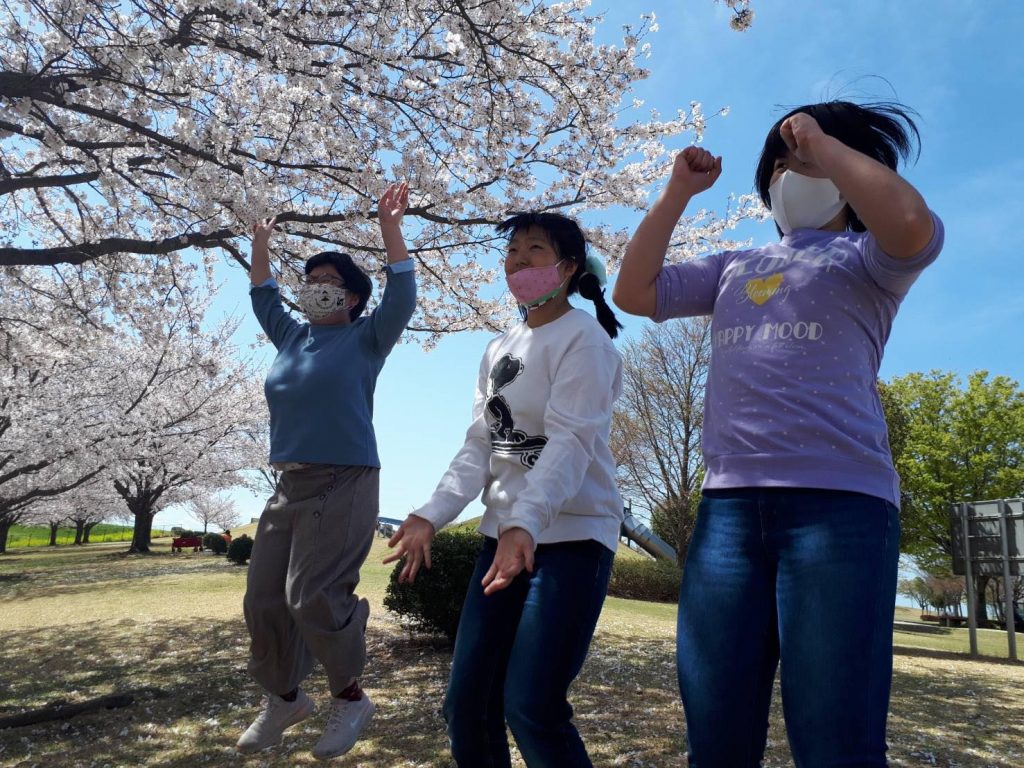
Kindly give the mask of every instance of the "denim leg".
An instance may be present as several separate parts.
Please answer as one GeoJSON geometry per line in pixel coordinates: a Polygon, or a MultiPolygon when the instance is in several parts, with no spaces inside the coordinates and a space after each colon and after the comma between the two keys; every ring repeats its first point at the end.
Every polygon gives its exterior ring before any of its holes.
{"type": "Polygon", "coordinates": [[[567,699],[568,689],[583,666],[605,597],[614,554],[597,541],[578,541],[538,546],[534,571],[529,580],[529,588],[508,666],[505,688],[505,710],[507,721],[528,768],[586,768],[592,765],[582,741],[572,721],[573,710],[567,699]]]}
{"type": "Polygon", "coordinates": [[[760,764],[766,744],[770,701],[779,652],[775,595],[776,560],[765,544],[757,489],[706,492],[701,503],[694,533],[687,555],[681,587],[677,631],[677,660],[679,685],[686,717],[689,765],[701,768],[754,768],[760,764]]]}
{"type": "Polygon", "coordinates": [[[898,567],[899,521],[897,508],[883,499],[856,493],[833,491],[779,491],[772,496],[773,534],[779,550],[777,593],[780,629],[782,696],[787,730],[796,767],[809,768],[886,766],[886,726],[892,671],[892,625],[898,567]]]}
{"type": "Polygon", "coordinates": [[[494,559],[496,542],[488,537],[480,554],[468,588],[457,632],[453,662],[443,709],[454,759],[461,768],[509,768],[511,761],[505,726],[504,689],[506,670],[529,585],[528,579],[522,574],[508,587],[490,596],[484,596],[481,582],[494,559]]]}

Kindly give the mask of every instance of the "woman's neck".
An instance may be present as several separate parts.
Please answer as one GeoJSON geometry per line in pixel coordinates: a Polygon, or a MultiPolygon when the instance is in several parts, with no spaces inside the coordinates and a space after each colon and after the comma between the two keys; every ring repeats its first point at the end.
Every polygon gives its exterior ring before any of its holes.
{"type": "Polygon", "coordinates": [[[531,328],[537,328],[558,319],[570,311],[572,308],[565,293],[560,293],[559,295],[547,302],[540,307],[529,308],[526,323],[531,328]]]}
{"type": "Polygon", "coordinates": [[[335,326],[342,327],[352,324],[348,309],[343,309],[317,320],[309,320],[310,325],[319,327],[328,326],[335,326]]]}

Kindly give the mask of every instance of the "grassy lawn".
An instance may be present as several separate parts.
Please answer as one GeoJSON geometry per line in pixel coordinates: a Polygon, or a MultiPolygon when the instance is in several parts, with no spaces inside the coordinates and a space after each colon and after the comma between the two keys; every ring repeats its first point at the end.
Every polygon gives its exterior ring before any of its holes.
{"type": "MultiPolygon", "coordinates": [[[[146,689],[131,707],[84,715],[68,721],[0,732],[0,768],[39,766],[298,766],[318,764],[309,753],[323,721],[318,715],[292,730],[282,746],[246,760],[232,752],[233,741],[254,715],[261,695],[244,673],[248,640],[240,613],[246,570],[209,554],[170,554],[165,541],[149,556],[126,556],[123,544],[100,544],[74,549],[26,549],[0,558],[0,716],[60,700],[76,701],[126,689],[146,689]]],[[[965,629],[926,633],[898,627],[890,739],[893,766],[1024,766],[1024,665],[973,660],[949,651],[966,647],[965,629]]],[[[674,638],[676,606],[608,598],[587,665],[572,692],[577,722],[597,766],[684,766],[684,724],[675,684],[674,638]]],[[[450,662],[448,650],[433,638],[409,635],[381,607],[390,568],[380,565],[385,542],[376,540],[359,589],[374,605],[368,639],[370,660],[364,681],[379,710],[364,739],[338,766],[450,766],[439,708],[450,662]]],[[[777,695],[765,766],[791,766],[777,695]]],[[[324,675],[317,669],[305,686],[316,700],[326,697],[324,675]]],[[[993,633],[993,641],[996,653],[1005,653],[1005,635],[993,633]]]]}
{"type": "MultiPolygon", "coordinates": [[[[895,612],[894,641],[895,646],[911,649],[923,649],[965,654],[970,654],[969,630],[964,628],[943,627],[934,622],[925,622],[920,619],[920,611],[911,608],[897,607],[895,612]]],[[[1008,644],[1007,633],[1001,629],[977,629],[978,651],[980,655],[1004,659],[1008,658],[1008,644]]],[[[1024,657],[1024,633],[1017,632],[1018,657],[1024,657]]]]}

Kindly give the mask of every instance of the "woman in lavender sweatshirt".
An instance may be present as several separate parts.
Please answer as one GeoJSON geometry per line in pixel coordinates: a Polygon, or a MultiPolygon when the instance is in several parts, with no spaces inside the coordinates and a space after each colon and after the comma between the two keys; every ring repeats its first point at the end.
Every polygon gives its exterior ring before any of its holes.
{"type": "Polygon", "coordinates": [[[897,161],[909,155],[918,131],[904,108],[891,104],[861,105],[837,101],[799,107],[770,129],[755,175],[757,189],[782,235],[780,242],[748,250],[723,252],[673,265],[663,265],[671,234],[691,197],[711,187],[721,173],[721,158],[693,146],[678,155],[667,185],[628,243],[613,301],[624,311],[662,321],[675,317],[712,315],[713,351],[707,386],[703,442],[706,471],[702,500],[681,587],[677,642],[679,685],[686,713],[690,766],[742,768],[759,765],[764,753],[773,680],[780,661],[784,714],[796,766],[885,766],[886,726],[892,667],[892,621],[899,551],[899,478],[894,468],[876,384],[883,349],[900,304],[918,275],[939,255],[943,228],[918,191],[896,173],[897,161]]]}

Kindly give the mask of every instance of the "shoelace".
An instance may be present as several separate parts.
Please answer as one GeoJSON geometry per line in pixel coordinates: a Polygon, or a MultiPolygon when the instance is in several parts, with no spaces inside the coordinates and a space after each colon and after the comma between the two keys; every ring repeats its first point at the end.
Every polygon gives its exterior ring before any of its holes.
{"type": "Polygon", "coordinates": [[[327,729],[336,729],[345,725],[345,714],[347,713],[348,705],[353,702],[346,700],[340,702],[334,701],[331,705],[331,711],[326,724],[327,729]]]}
{"type": "Polygon", "coordinates": [[[260,714],[258,719],[262,721],[269,719],[272,713],[283,704],[286,702],[278,697],[268,696],[263,710],[260,714]]]}

